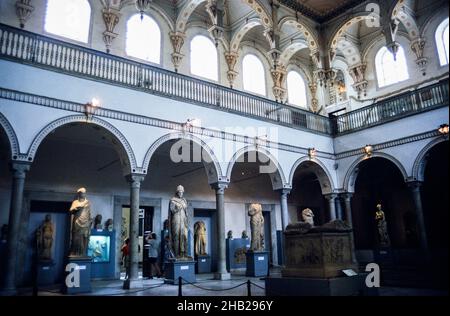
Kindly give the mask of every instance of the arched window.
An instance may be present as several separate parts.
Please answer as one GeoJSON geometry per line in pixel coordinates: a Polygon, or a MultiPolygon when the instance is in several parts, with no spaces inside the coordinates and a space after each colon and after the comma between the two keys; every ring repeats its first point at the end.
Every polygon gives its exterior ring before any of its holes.
{"type": "Polygon", "coordinates": [[[382,47],[378,52],[375,59],[375,63],[378,82],[379,87],[383,87],[403,81],[409,79],[409,77],[405,55],[403,48],[399,46],[396,56],[396,61],[393,55],[386,47],[382,47]]]}
{"type": "Polygon", "coordinates": [[[447,18],[439,25],[436,31],[435,36],[436,43],[439,57],[441,67],[442,66],[447,65],[449,62],[449,18],[447,18]]]}
{"type": "Polygon", "coordinates": [[[161,37],[161,31],[156,21],[147,15],[143,15],[141,19],[141,14],[135,14],[127,21],[126,51],[127,55],[158,64],[160,63],[161,37]]]}
{"type": "Polygon", "coordinates": [[[289,103],[300,107],[307,108],[307,98],[305,81],[299,73],[295,71],[290,71],[288,74],[287,79],[288,99],[289,103]]]}
{"type": "Polygon", "coordinates": [[[259,58],[252,54],[247,54],[243,59],[242,66],[243,80],[243,84],[244,90],[262,95],[266,95],[266,91],[265,74],[264,67],[262,63],[259,58]]]}
{"type": "Polygon", "coordinates": [[[194,75],[202,77],[211,80],[218,81],[218,56],[216,47],[212,41],[205,36],[199,35],[194,37],[191,41],[190,46],[190,51],[191,73],[194,75]]]}
{"type": "Polygon", "coordinates": [[[44,27],[46,32],[64,37],[81,42],[88,43],[89,35],[91,12],[91,8],[88,0],[67,0],[63,1],[59,0],[48,0],[44,27]]]}

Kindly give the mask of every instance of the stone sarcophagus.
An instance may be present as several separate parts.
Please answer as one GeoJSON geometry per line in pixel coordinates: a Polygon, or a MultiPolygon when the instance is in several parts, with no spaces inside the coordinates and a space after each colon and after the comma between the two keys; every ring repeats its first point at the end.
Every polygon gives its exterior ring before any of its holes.
{"type": "Polygon", "coordinates": [[[337,220],[318,227],[314,227],[307,223],[297,223],[289,225],[286,229],[285,234],[285,267],[282,271],[282,277],[319,278],[332,278],[342,276],[343,274],[342,270],[349,269],[357,270],[357,266],[352,259],[352,249],[351,228],[343,221],[337,220]]]}

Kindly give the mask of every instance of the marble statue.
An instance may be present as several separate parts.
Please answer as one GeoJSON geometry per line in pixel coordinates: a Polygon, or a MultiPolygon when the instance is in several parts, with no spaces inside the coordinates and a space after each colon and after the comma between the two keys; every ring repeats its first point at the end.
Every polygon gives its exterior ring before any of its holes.
{"type": "Polygon", "coordinates": [[[227,239],[233,239],[233,234],[232,230],[229,230],[227,234],[227,239]]]}
{"type": "Polygon", "coordinates": [[[313,228],[314,224],[314,215],[311,209],[307,208],[302,211],[302,221],[306,223],[309,223],[313,228]]]}
{"type": "Polygon", "coordinates": [[[90,229],[92,221],[91,214],[91,206],[89,201],[86,197],[86,188],[80,188],[77,192],[77,199],[73,201],[70,210],[72,216],[71,235],[71,239],[70,256],[77,257],[87,257],[87,252],[90,234],[90,229]]]}
{"type": "Polygon", "coordinates": [[[8,236],[8,226],[7,224],[3,224],[1,230],[1,235],[0,240],[2,241],[6,241],[8,236]]]}
{"type": "Polygon", "coordinates": [[[36,231],[37,253],[39,260],[52,260],[52,248],[54,237],[54,226],[51,220],[51,214],[46,214],[45,219],[41,225],[36,231]]]}
{"type": "Polygon", "coordinates": [[[195,248],[195,255],[199,256],[208,254],[206,252],[207,239],[206,238],[206,226],[204,222],[203,221],[199,221],[194,224],[195,248]]]}
{"type": "Polygon", "coordinates": [[[189,224],[187,210],[188,204],[185,198],[183,197],[184,193],[184,187],[180,185],[177,188],[175,195],[170,201],[169,206],[169,230],[170,242],[174,255],[178,259],[188,258],[188,230],[189,224]]]}
{"type": "Polygon", "coordinates": [[[248,237],[247,231],[245,229],[242,233],[241,238],[243,239],[247,239],[248,237]]]}
{"type": "Polygon", "coordinates": [[[93,228],[98,230],[102,229],[102,225],[101,224],[102,220],[102,216],[103,215],[99,214],[95,216],[93,228]]]}
{"type": "Polygon", "coordinates": [[[109,231],[113,231],[113,220],[114,219],[110,218],[105,222],[104,226],[104,230],[105,229],[109,231]]]}
{"type": "Polygon", "coordinates": [[[390,241],[387,228],[387,224],[384,211],[382,210],[382,206],[383,205],[379,204],[377,206],[377,210],[375,214],[375,218],[377,225],[379,242],[381,247],[386,247],[390,245],[390,241]]]}
{"type": "Polygon", "coordinates": [[[251,251],[264,251],[264,219],[262,211],[262,207],[261,204],[251,204],[249,208],[248,214],[250,217],[251,239],[251,251]]]}

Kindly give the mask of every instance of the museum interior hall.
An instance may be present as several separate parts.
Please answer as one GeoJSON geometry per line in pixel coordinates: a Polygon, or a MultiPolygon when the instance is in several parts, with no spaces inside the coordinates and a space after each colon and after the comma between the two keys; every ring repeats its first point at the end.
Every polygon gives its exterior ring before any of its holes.
{"type": "Polygon", "coordinates": [[[449,2],[442,0],[96,0],[1,0],[0,9],[0,296],[121,296],[303,296],[359,296],[448,295],[449,169],[449,2]]]}

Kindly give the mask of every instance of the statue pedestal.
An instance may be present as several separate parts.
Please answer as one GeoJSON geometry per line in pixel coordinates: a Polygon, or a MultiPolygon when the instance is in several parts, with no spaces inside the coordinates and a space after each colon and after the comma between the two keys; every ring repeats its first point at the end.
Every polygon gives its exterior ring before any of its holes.
{"type": "Polygon", "coordinates": [[[265,251],[256,252],[252,251],[246,251],[246,265],[247,269],[246,272],[246,276],[252,277],[256,277],[267,276],[269,271],[269,252],[265,251]]]}
{"type": "Polygon", "coordinates": [[[69,271],[64,271],[65,275],[63,292],[66,294],[71,294],[86,293],[91,292],[91,268],[92,258],[88,257],[72,257],[68,256],[67,264],[72,264],[76,265],[69,271]]]}
{"type": "Polygon", "coordinates": [[[50,285],[55,283],[55,264],[53,260],[49,260],[47,261],[39,261],[37,264],[37,285],[40,286],[50,285]]]}
{"type": "Polygon", "coordinates": [[[165,283],[170,284],[178,285],[179,277],[181,277],[185,280],[192,283],[196,282],[195,272],[195,268],[196,262],[192,260],[171,260],[165,263],[165,283]]]}
{"type": "Polygon", "coordinates": [[[211,273],[211,257],[208,255],[200,255],[196,257],[197,261],[196,262],[196,273],[198,274],[207,273],[211,273]]]}
{"type": "Polygon", "coordinates": [[[285,267],[282,271],[282,277],[288,277],[311,278],[334,278],[344,276],[342,270],[349,269],[357,270],[357,266],[352,260],[351,232],[313,232],[305,234],[285,234],[285,267]]]}
{"type": "Polygon", "coordinates": [[[246,267],[246,253],[250,247],[250,241],[248,238],[244,239],[240,238],[232,239],[228,238],[226,241],[226,252],[227,256],[226,265],[228,271],[237,270],[244,270],[246,267]]]}
{"type": "Polygon", "coordinates": [[[379,294],[377,288],[368,288],[365,283],[365,280],[368,274],[358,274],[354,276],[348,276],[333,278],[306,278],[284,277],[269,277],[265,279],[266,296],[378,296],[379,294]]]}

